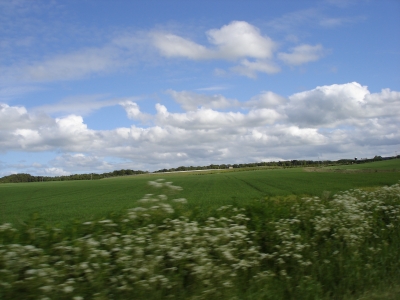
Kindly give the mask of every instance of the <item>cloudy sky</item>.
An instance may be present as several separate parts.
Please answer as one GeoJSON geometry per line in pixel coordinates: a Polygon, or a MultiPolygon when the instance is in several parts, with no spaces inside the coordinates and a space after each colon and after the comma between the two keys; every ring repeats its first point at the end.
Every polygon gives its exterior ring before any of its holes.
{"type": "Polygon", "coordinates": [[[21,172],[47,176],[92,172],[101,173],[124,168],[149,171],[180,166],[304,159],[334,159],[360,157],[393,156],[400,151],[400,0],[259,1],[245,0],[196,1],[178,0],[115,1],[95,0],[46,1],[0,0],[0,176],[21,172]]]}

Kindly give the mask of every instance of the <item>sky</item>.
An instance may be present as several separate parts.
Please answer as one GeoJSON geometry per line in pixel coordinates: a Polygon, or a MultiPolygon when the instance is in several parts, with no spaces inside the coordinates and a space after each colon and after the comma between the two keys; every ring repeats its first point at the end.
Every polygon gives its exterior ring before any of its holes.
{"type": "Polygon", "coordinates": [[[310,1],[201,0],[130,1],[80,0],[56,1],[0,0],[0,177],[21,172],[45,177],[83,173],[101,173],[122,169],[153,171],[165,168],[301,159],[332,160],[347,158],[370,158],[376,155],[389,156],[400,155],[400,0],[330,0],[310,1]]]}

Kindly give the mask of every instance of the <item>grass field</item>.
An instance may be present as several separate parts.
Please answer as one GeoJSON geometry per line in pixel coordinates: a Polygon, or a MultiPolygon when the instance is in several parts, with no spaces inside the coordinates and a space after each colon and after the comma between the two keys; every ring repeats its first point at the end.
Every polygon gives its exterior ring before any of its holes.
{"type": "Polygon", "coordinates": [[[275,169],[252,169],[218,170],[203,172],[189,172],[165,174],[155,174],[121,177],[102,180],[7,184],[0,184],[0,223],[9,222],[16,224],[25,220],[37,212],[47,223],[63,223],[71,219],[80,219],[85,220],[105,215],[113,211],[118,211],[135,206],[137,200],[141,198],[143,194],[151,193],[146,181],[162,178],[173,182],[184,189],[178,196],[188,199],[188,209],[211,210],[222,205],[231,204],[241,205],[250,200],[276,196],[298,195],[321,196],[324,192],[328,191],[332,194],[339,191],[357,188],[375,187],[397,183],[400,179],[400,159],[370,163],[335,167],[305,169],[301,168],[275,169]],[[337,170],[349,170],[349,172],[337,172],[337,170]]]}
{"type": "Polygon", "coordinates": [[[58,299],[62,300],[105,299],[185,299],[312,300],[350,300],[399,299],[400,257],[400,198],[399,165],[400,160],[351,166],[347,168],[267,169],[218,170],[203,172],[146,175],[94,181],[59,182],[0,185],[0,192],[3,220],[11,220],[14,224],[0,222],[0,299],[58,299]],[[33,212],[39,212],[43,218],[27,218],[33,212]]]}

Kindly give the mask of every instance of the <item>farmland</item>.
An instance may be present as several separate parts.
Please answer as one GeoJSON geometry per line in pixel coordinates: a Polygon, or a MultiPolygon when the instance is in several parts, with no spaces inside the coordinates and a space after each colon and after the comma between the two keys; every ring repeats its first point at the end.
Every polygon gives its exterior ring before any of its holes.
{"type": "Polygon", "coordinates": [[[147,175],[88,181],[17,184],[4,184],[0,186],[3,220],[0,224],[0,299],[218,299],[306,300],[311,299],[400,299],[400,285],[400,205],[399,160],[394,160],[353,166],[303,169],[250,169],[147,175]],[[29,215],[39,211],[40,218],[29,215]]]}
{"type": "Polygon", "coordinates": [[[262,168],[226,170],[215,170],[203,172],[193,172],[156,174],[129,176],[98,180],[7,184],[0,184],[0,223],[4,222],[19,223],[36,213],[47,222],[54,224],[66,222],[71,219],[80,219],[84,220],[102,216],[136,206],[136,202],[146,193],[151,193],[146,181],[162,178],[184,188],[178,195],[189,200],[187,207],[190,210],[195,208],[206,211],[228,204],[242,205],[250,200],[268,197],[293,195],[300,196],[320,196],[325,192],[333,193],[354,188],[368,188],[396,184],[400,179],[400,159],[345,166],[306,169],[300,168],[272,169],[262,168]]]}

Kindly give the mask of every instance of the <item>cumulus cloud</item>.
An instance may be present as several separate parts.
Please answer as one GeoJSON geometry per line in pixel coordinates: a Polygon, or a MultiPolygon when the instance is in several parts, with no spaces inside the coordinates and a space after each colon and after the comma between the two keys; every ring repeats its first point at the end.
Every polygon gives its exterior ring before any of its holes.
{"type": "MultiPolygon", "coordinates": [[[[258,73],[274,74],[282,71],[275,61],[274,54],[278,47],[277,43],[267,36],[261,34],[260,30],[256,27],[244,21],[234,21],[217,29],[212,29],[206,32],[207,39],[210,45],[208,47],[195,42],[173,34],[162,32],[154,32],[151,34],[153,41],[153,45],[159,50],[160,54],[166,57],[179,57],[194,60],[204,60],[221,59],[239,63],[229,69],[238,74],[252,78],[256,78],[258,73]]],[[[279,60],[289,65],[295,66],[319,60],[328,52],[321,44],[314,45],[302,44],[295,47],[291,48],[289,52],[279,52],[277,56],[279,60]]],[[[302,13],[307,16],[315,14],[314,10],[302,13]]],[[[225,74],[224,70],[217,69],[216,74],[225,74]]]]}
{"type": "Polygon", "coordinates": [[[168,57],[180,57],[195,60],[204,60],[219,59],[235,61],[240,60],[239,65],[232,68],[233,72],[253,78],[256,77],[257,72],[271,74],[280,72],[280,68],[273,62],[273,58],[274,52],[277,48],[277,43],[267,36],[261,34],[260,30],[256,27],[244,21],[234,21],[217,29],[212,29],[206,32],[207,39],[210,44],[209,48],[179,36],[168,33],[156,32],[152,32],[153,43],[163,56],[168,57]]]}
{"type": "Polygon", "coordinates": [[[156,104],[157,114],[157,122],[164,125],[168,125],[180,128],[189,129],[203,129],[220,128],[237,126],[240,127],[246,127],[261,126],[267,124],[272,124],[281,118],[280,114],[273,110],[264,108],[261,109],[251,110],[246,114],[239,112],[221,112],[210,109],[202,108],[195,111],[190,111],[186,113],[169,113],[164,105],[156,104]]]}
{"type": "MultiPolygon", "coordinates": [[[[0,130],[0,144],[5,151],[13,150],[40,151],[47,151],[61,149],[68,151],[77,151],[77,149],[90,149],[94,147],[99,147],[96,137],[99,133],[92,130],[88,129],[81,116],[74,115],[70,115],[62,118],[51,119],[48,117],[51,121],[43,124],[32,122],[30,124],[30,128],[24,128],[24,126],[16,125],[10,130],[0,130]]],[[[26,115],[31,119],[30,114],[26,115]]]]}
{"type": "Polygon", "coordinates": [[[153,42],[156,48],[158,48],[161,54],[168,57],[182,57],[195,60],[214,59],[222,59],[233,60],[244,57],[249,57],[261,59],[271,58],[276,45],[269,37],[261,35],[259,29],[249,23],[242,21],[234,21],[229,24],[224,26],[219,29],[212,29],[206,32],[208,40],[213,47],[209,48],[179,36],[167,33],[157,32],[152,33],[153,42]]]}
{"type": "MultiPolygon", "coordinates": [[[[333,84],[294,94],[286,98],[269,91],[262,92],[236,107],[236,100],[230,100],[221,95],[213,96],[201,95],[186,91],[181,92],[169,91],[171,97],[187,109],[185,112],[170,112],[165,105],[156,104],[156,113],[150,116],[152,124],[146,127],[138,125],[107,130],[92,130],[86,125],[82,116],[70,115],[60,118],[45,117],[43,122],[39,122],[35,114],[23,107],[2,104],[0,112],[0,150],[5,151],[39,152],[44,151],[55,151],[63,153],[47,163],[34,168],[55,174],[82,172],[86,170],[108,170],[118,168],[118,163],[111,163],[107,157],[117,161],[125,161],[124,168],[153,169],[183,165],[201,165],[220,162],[229,163],[266,160],[278,157],[285,159],[315,158],[315,154],[321,152],[329,159],[360,156],[359,152],[363,150],[363,156],[386,155],[398,148],[400,139],[399,127],[400,123],[400,92],[385,89],[377,93],[371,93],[366,86],[354,82],[343,84],[333,84]],[[197,98],[200,102],[200,107],[194,106],[197,98]],[[6,127],[6,123],[14,125],[6,127]]],[[[127,101],[122,104],[131,118],[138,118],[142,114],[136,103],[127,101]]]]}
{"type": "Polygon", "coordinates": [[[249,23],[242,21],[234,21],[229,24],[224,26],[219,29],[208,30],[207,35],[209,42],[217,47],[216,57],[227,59],[235,59],[243,57],[249,57],[263,59],[271,58],[276,45],[269,37],[261,35],[259,29],[249,23]]]}
{"type": "Polygon", "coordinates": [[[389,89],[385,89],[378,93],[371,94],[366,86],[361,86],[359,83],[354,82],[346,84],[316,87],[316,89],[295,94],[289,97],[290,102],[285,109],[286,113],[291,121],[304,127],[311,126],[324,126],[333,127],[345,123],[353,125],[360,125],[367,118],[379,118],[392,116],[396,117],[400,107],[400,93],[389,89]]]}
{"type": "Polygon", "coordinates": [[[195,110],[201,107],[205,108],[222,109],[232,107],[236,107],[240,105],[239,101],[235,99],[228,99],[222,95],[218,94],[209,96],[209,95],[200,94],[188,91],[182,91],[180,92],[172,90],[168,90],[167,92],[175,101],[181,105],[183,109],[188,111],[191,110],[195,110]]]}
{"type": "Polygon", "coordinates": [[[255,108],[270,108],[275,109],[287,103],[288,101],[289,100],[281,96],[270,91],[265,91],[255,96],[245,103],[245,106],[255,108]]]}
{"type": "Polygon", "coordinates": [[[51,165],[69,171],[74,172],[79,171],[84,172],[88,170],[104,171],[105,170],[112,170],[113,166],[107,162],[102,158],[97,156],[87,155],[83,153],[77,153],[73,154],[65,153],[57,157],[50,162],[51,165]]]}
{"type": "Polygon", "coordinates": [[[304,64],[309,62],[316,61],[323,57],[327,51],[324,49],[322,45],[318,44],[314,46],[305,44],[302,44],[291,49],[291,53],[286,53],[282,52],[278,53],[278,58],[284,62],[285,64],[295,66],[304,64]]]}
{"type": "Polygon", "coordinates": [[[119,103],[124,109],[126,111],[128,118],[134,120],[138,120],[142,122],[145,122],[151,119],[153,117],[152,116],[147,114],[140,111],[140,109],[139,105],[131,100],[124,100],[119,103]]]}
{"type": "Polygon", "coordinates": [[[28,129],[34,127],[44,126],[50,123],[55,122],[51,118],[46,115],[42,113],[33,114],[29,114],[25,107],[19,106],[10,106],[4,103],[0,103],[0,130],[4,131],[5,130],[12,130],[16,128],[23,129],[28,129]]]}

